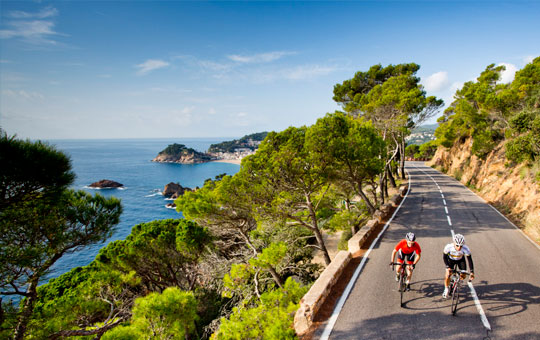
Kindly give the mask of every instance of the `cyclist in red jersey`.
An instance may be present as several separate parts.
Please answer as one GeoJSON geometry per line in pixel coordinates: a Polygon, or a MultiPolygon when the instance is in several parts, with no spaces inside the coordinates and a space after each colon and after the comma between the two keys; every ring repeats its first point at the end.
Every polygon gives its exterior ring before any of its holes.
{"type": "MultiPolygon", "coordinates": [[[[414,233],[410,232],[407,233],[405,238],[398,242],[393,251],[391,256],[391,260],[390,264],[394,263],[394,258],[397,252],[397,262],[402,264],[405,260],[407,264],[406,268],[407,276],[406,282],[407,288],[405,289],[410,290],[410,282],[415,265],[417,264],[421,257],[421,249],[419,245],[415,240],[416,238],[414,233]]],[[[396,265],[396,281],[399,281],[399,265],[396,265]]]]}

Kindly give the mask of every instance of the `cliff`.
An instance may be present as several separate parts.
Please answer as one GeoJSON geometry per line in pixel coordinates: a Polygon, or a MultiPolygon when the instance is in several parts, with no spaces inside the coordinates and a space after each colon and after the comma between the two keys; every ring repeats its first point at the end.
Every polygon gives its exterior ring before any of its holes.
{"type": "Polygon", "coordinates": [[[158,154],[152,161],[155,162],[176,163],[185,164],[191,164],[208,162],[216,159],[216,158],[206,153],[202,153],[195,150],[191,148],[187,148],[184,144],[174,144],[170,145],[158,154]]]}
{"type": "Polygon", "coordinates": [[[457,143],[450,149],[439,147],[433,159],[428,164],[454,177],[470,188],[508,217],[536,242],[540,244],[540,184],[536,182],[530,170],[525,165],[509,166],[505,156],[504,142],[500,144],[491,152],[487,156],[485,161],[471,154],[472,138],[461,144],[457,143]]]}

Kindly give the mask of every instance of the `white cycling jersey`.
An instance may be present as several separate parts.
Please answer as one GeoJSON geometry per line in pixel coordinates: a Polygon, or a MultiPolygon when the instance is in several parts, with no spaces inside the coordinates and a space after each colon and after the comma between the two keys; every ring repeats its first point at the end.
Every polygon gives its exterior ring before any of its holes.
{"type": "Polygon", "coordinates": [[[460,250],[456,250],[453,243],[448,243],[444,248],[443,252],[451,259],[455,261],[458,261],[462,259],[464,255],[470,256],[471,252],[467,245],[463,245],[461,249],[460,250]]]}

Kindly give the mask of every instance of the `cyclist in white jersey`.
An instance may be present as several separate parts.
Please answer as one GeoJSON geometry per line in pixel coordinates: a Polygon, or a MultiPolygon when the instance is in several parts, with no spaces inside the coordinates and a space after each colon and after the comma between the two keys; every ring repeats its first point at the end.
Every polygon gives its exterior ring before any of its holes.
{"type": "MultiPolygon", "coordinates": [[[[450,243],[445,246],[443,252],[443,260],[446,267],[446,271],[444,284],[445,286],[443,294],[443,298],[447,298],[449,289],[450,279],[451,273],[454,268],[458,266],[460,270],[466,270],[465,258],[467,258],[468,265],[471,273],[470,278],[472,281],[474,278],[474,266],[471,252],[469,248],[465,243],[463,235],[459,234],[455,234],[453,238],[453,243],[450,243]]],[[[465,274],[461,274],[462,279],[465,279],[465,274]]]]}

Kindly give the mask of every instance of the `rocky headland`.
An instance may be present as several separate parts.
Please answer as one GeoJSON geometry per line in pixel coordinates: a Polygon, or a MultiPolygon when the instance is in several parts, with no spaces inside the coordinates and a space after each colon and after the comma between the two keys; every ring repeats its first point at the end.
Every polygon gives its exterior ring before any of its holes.
{"type": "Polygon", "coordinates": [[[123,186],[123,184],[110,180],[104,179],[93,183],[89,185],[89,187],[94,188],[106,189],[115,188],[122,188],[123,186]]]}
{"type": "Polygon", "coordinates": [[[170,145],[158,154],[152,161],[155,162],[170,163],[191,164],[202,163],[211,161],[216,159],[214,157],[206,153],[199,152],[191,148],[187,148],[184,144],[174,144],[170,145]]]}
{"type": "Polygon", "coordinates": [[[213,161],[239,161],[243,158],[256,152],[259,145],[266,136],[268,132],[262,132],[244,136],[237,140],[228,141],[216,144],[212,144],[209,148],[207,152],[200,152],[181,144],[171,144],[157,155],[152,161],[154,162],[188,164],[192,164],[203,163],[213,161]]]}

